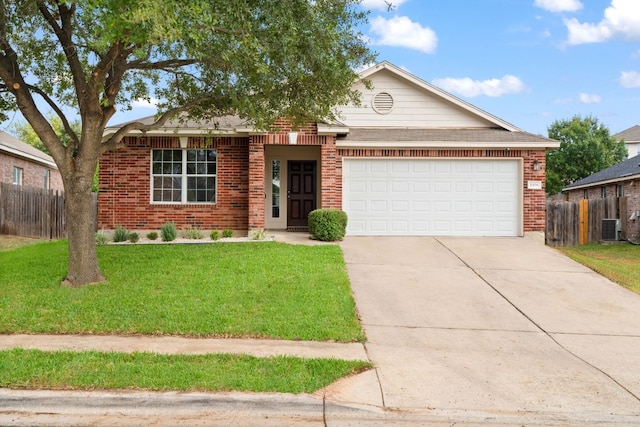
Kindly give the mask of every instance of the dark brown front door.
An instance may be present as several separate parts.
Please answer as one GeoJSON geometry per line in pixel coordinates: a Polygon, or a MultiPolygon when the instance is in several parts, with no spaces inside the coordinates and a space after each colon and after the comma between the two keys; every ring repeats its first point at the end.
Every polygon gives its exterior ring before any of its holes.
{"type": "Polygon", "coordinates": [[[288,199],[287,220],[287,228],[308,227],[308,214],[316,208],[316,161],[288,161],[288,187],[287,195],[288,199]]]}

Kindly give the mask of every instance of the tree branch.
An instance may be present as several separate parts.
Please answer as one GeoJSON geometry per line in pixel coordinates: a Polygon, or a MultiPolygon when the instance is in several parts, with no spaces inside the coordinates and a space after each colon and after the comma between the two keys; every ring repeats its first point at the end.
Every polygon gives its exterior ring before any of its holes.
{"type": "Polygon", "coordinates": [[[70,125],[66,117],[66,116],[56,103],[43,91],[39,88],[33,85],[27,84],[27,86],[31,91],[36,93],[41,96],[48,105],[52,108],[55,113],[60,119],[66,132],[71,138],[75,146],[79,146],[79,141],[78,137],[73,129],[70,125]]]}
{"type": "Polygon", "coordinates": [[[47,7],[46,2],[42,1],[37,2],[39,11],[49,25],[53,30],[62,47],[73,77],[77,100],[81,112],[83,109],[83,104],[80,94],[86,90],[86,84],[83,67],[79,58],[76,46],[74,44],[71,37],[71,31],[73,27],[71,17],[75,11],[75,3],[70,8],[60,1],[58,4],[58,11],[62,24],[62,28],[58,23],[47,7]]]}

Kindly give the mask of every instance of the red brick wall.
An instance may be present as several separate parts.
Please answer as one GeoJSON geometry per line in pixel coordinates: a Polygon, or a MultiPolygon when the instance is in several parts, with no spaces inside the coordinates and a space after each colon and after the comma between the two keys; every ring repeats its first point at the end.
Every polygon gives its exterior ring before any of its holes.
{"type": "Polygon", "coordinates": [[[13,184],[13,168],[18,167],[23,169],[23,186],[40,188],[44,188],[44,174],[46,170],[50,170],[50,189],[55,190],[63,191],[63,187],[61,175],[57,169],[29,161],[25,159],[8,155],[4,153],[0,153],[0,182],[13,184]]]}
{"type": "MultiPolygon", "coordinates": [[[[150,199],[151,148],[180,148],[178,137],[131,137],[125,139],[125,147],[114,152],[105,153],[101,159],[98,228],[112,229],[120,225],[130,229],[157,229],[168,221],[173,221],[179,228],[189,224],[204,229],[223,229],[246,230],[248,213],[248,138],[220,138],[208,140],[208,147],[217,148],[217,204],[151,204],[150,199]]],[[[207,142],[203,139],[189,138],[189,148],[196,148],[207,142]]]]}
{"type": "MultiPolygon", "coordinates": [[[[545,231],[546,197],[544,189],[545,183],[545,150],[485,150],[427,149],[338,149],[337,152],[339,161],[336,162],[341,166],[343,157],[392,157],[431,158],[523,158],[523,164],[523,232],[545,231]],[[527,181],[541,181],[543,186],[541,190],[527,189],[527,181]],[[533,165],[536,159],[540,170],[534,171],[533,165]]],[[[341,169],[338,174],[339,178],[340,196],[342,192],[341,169]]]]}

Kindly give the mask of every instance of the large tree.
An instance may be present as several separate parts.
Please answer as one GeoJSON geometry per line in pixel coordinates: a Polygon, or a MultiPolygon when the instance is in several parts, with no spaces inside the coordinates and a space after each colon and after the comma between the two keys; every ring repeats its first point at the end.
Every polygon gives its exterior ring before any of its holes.
{"type": "Polygon", "coordinates": [[[194,119],[210,119],[218,115],[233,114],[252,120],[257,128],[266,128],[280,117],[295,120],[334,120],[332,106],[358,99],[350,85],[357,76],[354,70],[375,59],[356,28],[367,18],[358,5],[359,0],[58,0],[0,0],[0,113],[16,107],[31,125],[58,165],[65,186],[69,247],[69,264],[65,283],[74,286],[103,281],[96,254],[91,203],[91,185],[99,156],[105,151],[117,149],[126,133],[133,130],[147,131],[159,127],[176,114],[184,112],[194,119]],[[108,139],[103,140],[103,130],[118,108],[129,108],[132,100],[159,99],[159,113],[154,124],[129,123],[108,139]],[[47,118],[49,111],[59,117],[70,139],[66,141],[58,136],[47,118]],[[66,114],[72,110],[80,117],[81,131],[75,133],[66,114]]]}
{"type": "Polygon", "coordinates": [[[574,116],[571,120],[555,120],[548,129],[549,138],[560,141],[560,147],[548,152],[546,156],[546,193],[552,195],[558,193],[566,186],[576,181],[613,165],[623,160],[628,155],[623,141],[619,141],[612,137],[607,127],[600,123],[597,118],[590,116],[584,117],[574,116]]]}

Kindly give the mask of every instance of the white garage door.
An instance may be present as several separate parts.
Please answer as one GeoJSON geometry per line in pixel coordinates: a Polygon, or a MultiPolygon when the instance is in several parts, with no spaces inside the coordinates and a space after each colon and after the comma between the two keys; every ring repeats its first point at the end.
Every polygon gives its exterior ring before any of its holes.
{"type": "Polygon", "coordinates": [[[520,234],[521,224],[520,168],[518,160],[472,160],[376,159],[344,159],[343,172],[343,208],[348,214],[347,234],[352,235],[418,235],[441,236],[516,236],[520,234]]]}

